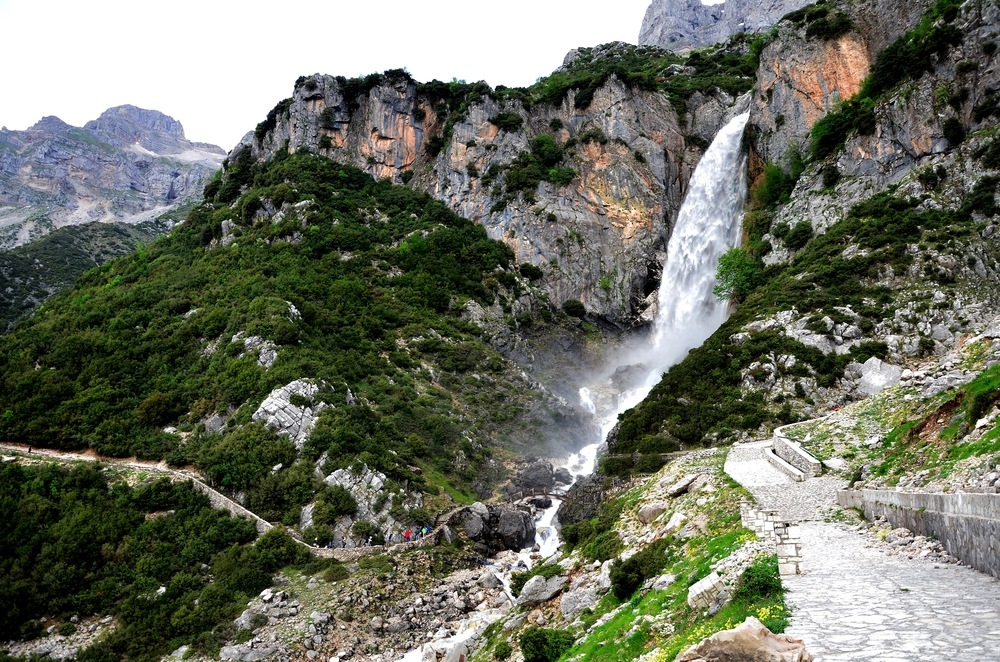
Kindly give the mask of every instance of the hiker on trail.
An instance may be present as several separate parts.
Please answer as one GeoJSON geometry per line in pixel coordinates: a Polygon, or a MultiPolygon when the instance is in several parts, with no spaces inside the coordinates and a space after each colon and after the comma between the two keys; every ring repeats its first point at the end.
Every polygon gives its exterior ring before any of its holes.
{"type": "Polygon", "coordinates": [[[423,535],[424,536],[428,535],[431,531],[430,526],[425,524],[422,531],[423,535]]]}
{"type": "Polygon", "coordinates": [[[28,448],[28,454],[31,454],[32,452],[32,448],[30,445],[28,448]]]}
{"type": "Polygon", "coordinates": [[[412,533],[410,529],[409,528],[405,530],[404,535],[404,539],[406,543],[410,542],[411,537],[412,533]]]}

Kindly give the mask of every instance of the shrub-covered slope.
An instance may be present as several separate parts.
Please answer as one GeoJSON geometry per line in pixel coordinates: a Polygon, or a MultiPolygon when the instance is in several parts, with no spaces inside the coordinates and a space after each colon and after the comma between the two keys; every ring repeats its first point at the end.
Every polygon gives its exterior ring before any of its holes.
{"type": "Polygon", "coordinates": [[[297,155],[231,172],[172,234],[125,258],[88,272],[74,288],[54,298],[0,341],[0,437],[60,448],[91,448],[109,455],[132,455],[200,465],[220,486],[242,492],[268,516],[295,518],[310,492],[312,463],[323,456],[326,471],[359,463],[417,487],[440,483],[490,490],[486,481],[500,470],[492,455],[497,446],[536,452],[556,421],[565,435],[580,433],[572,413],[485,344],[476,325],[462,317],[467,307],[499,309],[527,292],[527,282],[510,269],[511,253],[482,230],[427,197],[315,156],[297,155]],[[312,380],[312,392],[291,394],[289,404],[319,419],[312,434],[281,438],[252,416],[271,391],[300,380],[312,380]]]}
{"type": "MultiPolygon", "coordinates": [[[[140,243],[151,241],[169,229],[165,218],[137,225],[119,223],[91,223],[60,228],[42,238],[0,254],[0,329],[7,330],[18,319],[33,310],[54,293],[71,285],[82,274],[89,269],[133,252],[140,243]]],[[[170,215],[176,219],[182,214],[178,212],[170,215]]]]}

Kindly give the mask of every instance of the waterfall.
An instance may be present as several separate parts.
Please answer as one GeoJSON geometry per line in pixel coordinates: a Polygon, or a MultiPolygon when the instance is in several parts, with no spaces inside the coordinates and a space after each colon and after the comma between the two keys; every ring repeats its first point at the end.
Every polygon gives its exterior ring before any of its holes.
{"type": "MultiPolygon", "coordinates": [[[[679,212],[668,246],[668,253],[663,269],[658,299],[658,308],[651,341],[630,357],[630,363],[644,365],[649,371],[644,382],[618,395],[616,406],[606,411],[602,421],[601,439],[591,447],[586,447],[570,459],[576,473],[590,473],[593,469],[596,450],[616,422],[618,414],[640,403],[660,379],[664,371],[684,358],[690,350],[704,342],[726,319],[728,306],[716,298],[712,291],[719,258],[726,250],[740,243],[741,224],[747,189],[745,155],[742,148],[742,139],[749,112],[737,116],[721,129],[700,161],[690,180],[688,191],[679,212]]],[[[581,406],[589,410],[594,406],[590,389],[581,389],[581,406]]]]}
{"type": "MultiPolygon", "coordinates": [[[[722,254],[740,242],[741,224],[747,191],[745,154],[742,148],[743,132],[749,116],[747,112],[735,117],[721,129],[702,158],[693,174],[670,239],[658,297],[658,308],[651,341],[630,357],[630,363],[645,365],[649,371],[644,382],[618,395],[615,406],[602,413],[600,438],[569,457],[565,464],[575,479],[593,472],[598,449],[617,420],[618,414],[640,403],[660,379],[664,371],[685,357],[690,350],[704,342],[726,319],[728,305],[715,297],[713,290],[718,262],[722,254]]],[[[579,389],[581,407],[593,413],[597,410],[590,387],[579,389]]],[[[547,523],[552,519],[546,511],[547,523]]]]}

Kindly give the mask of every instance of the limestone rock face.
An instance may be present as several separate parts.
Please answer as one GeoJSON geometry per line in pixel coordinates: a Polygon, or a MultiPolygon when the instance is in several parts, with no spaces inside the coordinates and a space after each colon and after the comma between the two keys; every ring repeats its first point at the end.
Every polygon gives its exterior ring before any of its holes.
{"type": "Polygon", "coordinates": [[[785,14],[809,4],[810,0],[727,0],[723,3],[708,5],[698,0],[653,0],[646,11],[638,38],[639,45],[654,45],[676,50],[704,47],[727,40],[732,35],[747,32],[756,33],[771,27],[785,14]]]}
{"type": "Polygon", "coordinates": [[[25,131],[0,130],[0,248],[10,248],[25,243],[59,227],[97,221],[121,221],[137,223],[165,213],[194,196],[200,196],[205,181],[221,164],[225,155],[220,147],[188,141],[179,122],[164,114],[131,106],[120,106],[108,110],[82,128],[73,127],[55,117],[46,117],[25,131]]]}
{"type": "Polygon", "coordinates": [[[504,242],[514,251],[517,264],[530,263],[544,271],[538,283],[557,306],[569,299],[580,300],[588,310],[619,324],[639,323],[650,302],[647,296],[658,287],[664,246],[701,148],[733,114],[731,98],[694,98],[684,123],[664,94],[632,90],[613,77],[595,93],[589,107],[577,109],[572,91],[559,106],[535,105],[529,111],[517,100],[501,101],[485,93],[460,116],[446,116],[444,108],[405,75],[385,76],[379,84],[353,98],[334,76],[316,74],[298,82],[292,97],[277,106],[271,119],[246,136],[230,155],[231,160],[248,149],[255,161],[268,160],[286,146],[291,154],[305,149],[360,168],[377,177],[402,182],[405,173],[411,186],[445,202],[452,210],[484,226],[490,237],[504,242]],[[539,134],[549,134],[562,146],[572,140],[564,164],[578,172],[564,187],[542,182],[527,199],[522,195],[509,202],[485,174],[508,166],[539,134]],[[488,120],[502,113],[512,113],[522,118],[521,128],[502,130],[488,120]],[[440,151],[426,149],[431,140],[441,141],[440,151]],[[607,139],[580,141],[587,132],[607,139]],[[443,138],[446,122],[451,132],[443,138]]]}
{"type": "MultiPolygon", "coordinates": [[[[853,30],[835,39],[825,40],[806,37],[804,26],[795,26],[787,22],[778,24],[778,36],[766,46],[761,55],[750,119],[755,150],[765,161],[779,161],[790,147],[803,147],[813,125],[840,102],[849,98],[858,91],[873,62],[881,50],[913,25],[930,4],[930,0],[909,0],[905,2],[890,0],[876,0],[851,7],[853,30]]],[[[914,99],[914,105],[922,109],[923,120],[915,125],[926,124],[934,114],[925,111],[932,106],[927,99],[914,99]]]]}
{"type": "Polygon", "coordinates": [[[744,662],[810,662],[815,658],[806,650],[804,642],[800,639],[789,635],[775,635],[754,617],[747,617],[746,621],[736,628],[719,632],[690,648],[675,659],[679,662],[727,662],[733,660],[744,662]]]}
{"type": "MultiPolygon", "coordinates": [[[[354,523],[360,521],[378,523],[388,542],[400,542],[404,540],[403,533],[408,527],[395,519],[390,512],[396,504],[406,510],[422,507],[423,503],[420,491],[406,492],[402,490],[392,492],[387,484],[387,477],[382,473],[371,469],[365,464],[354,470],[339,469],[326,476],[323,480],[329,486],[340,486],[347,490],[356,501],[358,509],[353,516],[341,516],[333,526],[333,544],[349,547],[362,545],[367,542],[356,537],[351,530],[354,523]]],[[[316,466],[321,467],[325,457],[321,457],[316,466]]],[[[307,513],[308,505],[303,511],[303,519],[307,513]]]]}
{"type": "Polygon", "coordinates": [[[274,430],[277,434],[290,437],[297,449],[301,449],[315,424],[320,412],[326,407],[325,403],[313,400],[321,388],[313,380],[297,380],[285,386],[275,390],[264,400],[252,416],[253,421],[263,421],[266,426],[274,430]],[[303,399],[312,404],[303,404],[303,399]],[[300,404],[293,404],[293,400],[300,402],[300,404]]]}

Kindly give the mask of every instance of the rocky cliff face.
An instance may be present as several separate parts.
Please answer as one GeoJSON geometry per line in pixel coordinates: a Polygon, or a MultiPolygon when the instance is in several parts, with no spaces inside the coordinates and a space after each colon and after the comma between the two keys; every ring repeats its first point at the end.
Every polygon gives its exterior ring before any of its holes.
{"type": "Polygon", "coordinates": [[[141,222],[163,213],[201,192],[204,182],[221,164],[225,153],[217,146],[186,141],[181,123],[161,113],[128,105],[110,109],[81,128],[71,126],[54,117],[46,117],[25,131],[0,130],[0,247],[10,248],[24,243],[62,226],[97,221],[141,222]]]}
{"type": "MultiPolygon", "coordinates": [[[[879,52],[913,25],[932,3],[927,0],[897,2],[879,1],[849,8],[853,28],[832,40],[807,35],[807,25],[785,21],[777,24],[777,34],[762,51],[750,122],[755,150],[764,160],[778,162],[790,148],[804,149],[813,124],[840,103],[856,94],[879,52]]],[[[914,100],[916,105],[926,109],[922,100],[914,100]]]]}
{"type": "Polygon", "coordinates": [[[746,32],[755,33],[771,27],[784,15],[808,4],[810,0],[729,0],[716,4],[704,4],[699,0],[653,0],[645,13],[638,40],[639,45],[653,45],[676,50],[704,47],[724,41],[733,35],[746,32]]]}
{"type": "Polygon", "coordinates": [[[231,163],[248,151],[256,162],[272,159],[284,147],[292,153],[306,149],[361,168],[378,178],[407,182],[446,203],[452,210],[483,225],[491,237],[503,241],[513,249],[518,263],[529,263],[542,270],[542,286],[556,305],[575,298],[592,311],[615,323],[626,324],[638,321],[654,302],[667,237],[700,150],[731,113],[732,98],[695,96],[683,120],[663,93],[634,91],[613,77],[598,89],[587,107],[577,109],[573,91],[559,106],[535,105],[529,110],[519,100],[500,100],[485,84],[483,93],[456,113],[406,76],[388,77],[355,97],[343,79],[318,74],[299,81],[292,98],[284,102],[232,151],[231,163]],[[557,185],[543,181],[537,188],[512,198],[503,193],[497,180],[531,150],[532,138],[548,134],[565,153],[563,164],[577,172],[568,183],[557,185]]]}

